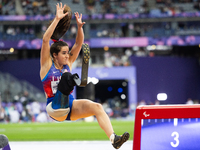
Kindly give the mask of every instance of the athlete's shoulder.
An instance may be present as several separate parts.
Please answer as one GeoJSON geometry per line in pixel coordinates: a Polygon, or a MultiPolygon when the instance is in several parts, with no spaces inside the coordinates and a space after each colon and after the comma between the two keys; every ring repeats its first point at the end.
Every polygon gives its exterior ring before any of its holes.
{"type": "Polygon", "coordinates": [[[50,71],[53,65],[53,63],[51,59],[49,60],[47,61],[49,62],[47,62],[41,66],[40,71],[40,76],[41,80],[46,76],[49,71],[49,69],[50,71]]]}

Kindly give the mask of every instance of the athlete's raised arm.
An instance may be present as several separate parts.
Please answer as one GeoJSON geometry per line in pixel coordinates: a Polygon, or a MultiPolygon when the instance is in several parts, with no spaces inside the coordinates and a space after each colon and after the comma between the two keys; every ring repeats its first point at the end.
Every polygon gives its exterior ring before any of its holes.
{"type": "Polygon", "coordinates": [[[42,71],[46,69],[42,69],[44,68],[48,68],[49,69],[48,67],[51,62],[50,51],[50,47],[49,43],[52,35],[56,27],[60,20],[68,14],[68,12],[66,13],[63,12],[66,5],[62,6],[62,4],[61,2],[59,6],[59,3],[57,3],[56,8],[56,15],[54,19],[50,25],[47,29],[43,36],[42,43],[40,59],[40,67],[41,65],[40,76],[42,71]]]}
{"type": "Polygon", "coordinates": [[[77,29],[77,34],[75,43],[72,48],[70,53],[70,57],[69,60],[73,63],[75,61],[79,54],[82,47],[82,45],[84,41],[84,37],[83,26],[85,23],[86,22],[82,22],[82,14],[78,15],[80,14],[77,12],[75,12],[75,14],[77,25],[78,31],[77,29]]]}

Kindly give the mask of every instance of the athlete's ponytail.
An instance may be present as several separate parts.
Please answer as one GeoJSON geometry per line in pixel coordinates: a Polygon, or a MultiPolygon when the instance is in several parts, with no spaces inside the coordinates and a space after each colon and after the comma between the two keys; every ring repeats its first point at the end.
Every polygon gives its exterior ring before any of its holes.
{"type": "MultiPolygon", "coordinates": [[[[68,12],[68,13],[65,17],[60,20],[55,29],[52,36],[51,35],[51,39],[53,39],[59,41],[59,40],[68,30],[69,29],[72,17],[72,13],[71,9],[67,4],[64,10],[64,13],[68,12]]],[[[49,25],[54,21],[52,20],[49,25]]]]}

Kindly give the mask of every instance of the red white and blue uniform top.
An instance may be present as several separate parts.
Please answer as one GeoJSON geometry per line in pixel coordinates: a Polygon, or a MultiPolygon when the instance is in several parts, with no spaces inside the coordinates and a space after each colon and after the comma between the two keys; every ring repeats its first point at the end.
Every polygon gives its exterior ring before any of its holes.
{"type": "Polygon", "coordinates": [[[43,88],[47,96],[47,98],[51,98],[54,97],[57,91],[57,87],[59,82],[61,78],[62,73],[67,71],[70,72],[69,66],[68,65],[64,65],[62,70],[60,72],[60,70],[55,68],[54,62],[52,62],[52,65],[45,77],[42,80],[43,88]]]}

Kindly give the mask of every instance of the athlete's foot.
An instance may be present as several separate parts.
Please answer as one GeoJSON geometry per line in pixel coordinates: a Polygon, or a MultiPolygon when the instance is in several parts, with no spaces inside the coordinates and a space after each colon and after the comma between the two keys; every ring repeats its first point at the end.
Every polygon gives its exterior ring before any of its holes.
{"type": "Polygon", "coordinates": [[[112,144],[115,149],[119,149],[122,145],[122,144],[128,140],[130,135],[128,134],[130,133],[126,132],[124,134],[119,136],[115,134],[115,136],[113,144],[112,144]]]}

